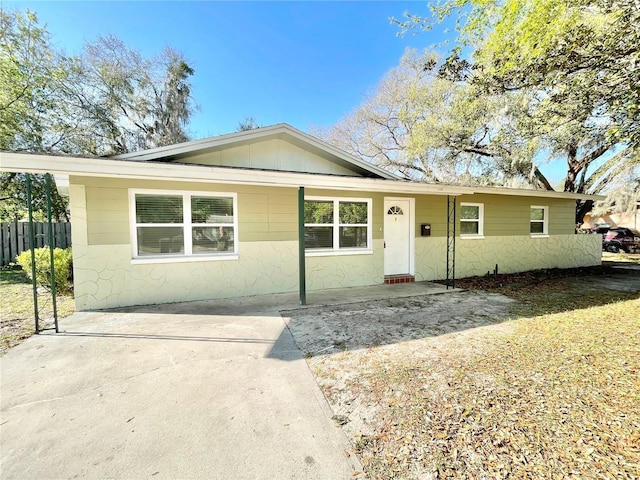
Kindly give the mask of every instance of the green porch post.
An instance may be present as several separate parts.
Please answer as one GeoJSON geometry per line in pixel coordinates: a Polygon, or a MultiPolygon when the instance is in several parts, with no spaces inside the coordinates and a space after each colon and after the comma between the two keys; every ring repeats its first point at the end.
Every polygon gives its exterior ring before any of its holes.
{"type": "Polygon", "coordinates": [[[33,292],[34,315],[35,323],[35,332],[36,334],[40,333],[39,322],[39,316],[37,292],[36,267],[35,250],[35,235],[33,221],[32,190],[31,176],[27,172],[26,176],[27,198],[27,202],[29,226],[29,240],[31,255],[31,264],[33,292]]]}
{"type": "Polygon", "coordinates": [[[299,256],[299,299],[301,305],[306,305],[306,270],[305,247],[304,216],[304,187],[299,187],[298,194],[298,234],[299,256]]]}
{"type": "Polygon", "coordinates": [[[54,237],[52,217],[51,186],[52,182],[50,173],[45,174],[46,184],[47,210],[48,231],[49,235],[48,241],[49,245],[50,263],[50,275],[51,289],[53,312],[55,328],[55,332],[59,333],[57,308],[56,287],[54,253],[54,237]]]}

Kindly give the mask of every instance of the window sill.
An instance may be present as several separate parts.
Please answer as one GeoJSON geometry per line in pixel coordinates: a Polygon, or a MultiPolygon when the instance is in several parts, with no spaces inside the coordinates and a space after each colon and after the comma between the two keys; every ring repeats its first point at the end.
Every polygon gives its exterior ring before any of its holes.
{"type": "Polygon", "coordinates": [[[233,260],[238,260],[238,254],[229,254],[227,255],[219,255],[213,256],[209,255],[171,256],[145,257],[134,258],[131,260],[131,264],[150,264],[173,263],[184,263],[197,262],[210,261],[233,260]]]}
{"type": "Polygon", "coordinates": [[[357,249],[349,250],[346,249],[342,250],[309,250],[305,251],[305,257],[335,256],[354,255],[366,255],[373,254],[373,250],[369,249],[357,249]]]}
{"type": "Polygon", "coordinates": [[[549,234],[530,234],[530,237],[533,238],[549,238],[549,234]]]}
{"type": "Polygon", "coordinates": [[[460,235],[460,239],[463,240],[480,240],[485,239],[485,236],[483,235],[460,235]]]}

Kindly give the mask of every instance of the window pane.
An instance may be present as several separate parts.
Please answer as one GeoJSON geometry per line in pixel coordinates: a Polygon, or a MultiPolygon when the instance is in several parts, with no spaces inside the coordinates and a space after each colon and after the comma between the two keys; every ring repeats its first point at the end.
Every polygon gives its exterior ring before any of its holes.
{"type": "Polygon", "coordinates": [[[234,219],[233,202],[233,198],[215,197],[191,197],[192,223],[233,223],[234,219]]]}
{"type": "Polygon", "coordinates": [[[333,227],[305,227],[305,247],[310,249],[315,248],[333,248],[333,227]]]}
{"type": "Polygon", "coordinates": [[[151,255],[184,253],[183,227],[137,227],[138,249],[138,256],[151,255]]]}
{"type": "Polygon", "coordinates": [[[544,233],[544,226],[543,222],[531,222],[530,225],[530,233],[536,234],[540,234],[544,233]]]}
{"type": "Polygon", "coordinates": [[[193,227],[192,231],[193,241],[192,250],[194,254],[199,254],[213,252],[234,252],[234,231],[233,227],[193,227]]]}
{"type": "Polygon", "coordinates": [[[544,209],[540,208],[532,208],[531,211],[531,220],[544,220],[544,209]]]}
{"type": "Polygon", "coordinates": [[[339,223],[344,224],[366,224],[367,222],[368,206],[366,202],[339,202],[339,223]]]}
{"type": "Polygon", "coordinates": [[[474,219],[478,220],[479,218],[479,206],[467,206],[463,205],[460,209],[460,213],[461,219],[474,219]]]}
{"type": "Polygon", "coordinates": [[[478,228],[479,226],[479,222],[463,221],[460,225],[461,234],[478,234],[479,232],[478,228]]]}
{"type": "Polygon", "coordinates": [[[183,223],[183,200],[182,196],[165,196],[157,195],[135,194],[136,210],[136,219],[137,223],[183,223]]]}
{"type": "Polygon", "coordinates": [[[340,236],[339,241],[340,243],[339,248],[367,248],[367,227],[340,227],[340,236]]]}
{"type": "Polygon", "coordinates": [[[305,223],[318,224],[333,224],[333,201],[319,201],[305,200],[304,219],[305,223]]]}

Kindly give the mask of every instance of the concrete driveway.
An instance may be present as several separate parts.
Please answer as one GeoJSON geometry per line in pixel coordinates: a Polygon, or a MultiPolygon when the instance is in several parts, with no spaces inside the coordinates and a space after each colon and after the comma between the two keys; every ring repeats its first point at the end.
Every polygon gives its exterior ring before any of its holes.
{"type": "Polygon", "coordinates": [[[130,311],[78,313],[61,321],[62,334],[42,334],[31,338],[1,357],[1,479],[120,478],[295,479],[348,479],[361,470],[342,431],[331,419],[331,412],[276,308],[282,306],[283,298],[271,295],[267,304],[262,301],[221,301],[145,307],[130,311]]]}

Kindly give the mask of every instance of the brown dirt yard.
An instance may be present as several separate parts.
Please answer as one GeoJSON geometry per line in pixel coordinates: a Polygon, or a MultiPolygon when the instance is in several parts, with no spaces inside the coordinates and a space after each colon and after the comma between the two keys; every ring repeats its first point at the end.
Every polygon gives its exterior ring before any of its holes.
{"type": "Polygon", "coordinates": [[[319,308],[303,308],[281,312],[334,412],[334,420],[343,427],[370,478],[381,479],[607,478],[628,479],[640,477],[640,268],[633,258],[631,262],[588,269],[555,270],[461,280],[458,284],[464,291],[319,308]]]}

